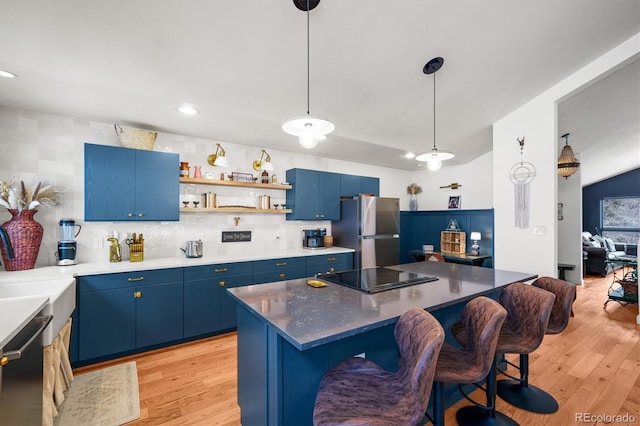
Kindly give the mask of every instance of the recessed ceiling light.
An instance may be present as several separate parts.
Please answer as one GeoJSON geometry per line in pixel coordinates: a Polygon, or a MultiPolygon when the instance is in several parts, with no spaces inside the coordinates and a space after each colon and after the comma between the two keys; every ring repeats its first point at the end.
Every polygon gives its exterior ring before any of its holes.
{"type": "Polygon", "coordinates": [[[0,68],[0,77],[9,78],[13,78],[17,77],[17,75],[11,72],[5,70],[1,70],[0,68]]]}
{"type": "Polygon", "coordinates": [[[403,156],[408,159],[413,159],[415,156],[416,155],[412,152],[408,152],[403,156]]]}
{"type": "Polygon", "coordinates": [[[182,106],[177,109],[182,113],[186,115],[195,115],[199,112],[194,106],[186,104],[182,106]]]}

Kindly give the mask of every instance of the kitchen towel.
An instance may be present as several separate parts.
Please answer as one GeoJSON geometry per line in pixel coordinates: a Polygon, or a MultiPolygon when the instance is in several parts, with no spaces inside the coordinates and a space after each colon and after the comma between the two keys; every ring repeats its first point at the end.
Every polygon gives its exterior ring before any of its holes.
{"type": "Polygon", "coordinates": [[[135,361],[113,366],[81,375],[76,375],[64,402],[59,408],[59,413],[53,423],[57,426],[75,426],[82,425],[105,426],[118,426],[136,419],[140,417],[140,409],[137,370],[135,361]]]}

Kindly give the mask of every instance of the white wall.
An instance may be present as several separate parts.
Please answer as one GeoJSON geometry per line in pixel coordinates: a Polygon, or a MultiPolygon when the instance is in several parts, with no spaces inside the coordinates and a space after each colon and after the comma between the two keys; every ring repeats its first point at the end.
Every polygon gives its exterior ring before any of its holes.
{"type": "Polygon", "coordinates": [[[557,136],[557,102],[596,79],[634,59],[640,52],[640,33],[628,40],[573,74],[510,114],[495,123],[493,127],[493,187],[495,214],[495,254],[494,264],[496,268],[535,273],[541,275],[557,276],[557,239],[556,212],[558,200],[556,162],[559,154],[557,136]],[[525,136],[524,160],[533,163],[537,169],[537,175],[531,184],[531,212],[530,227],[524,230],[514,226],[513,185],[509,179],[509,168],[520,160],[517,138],[525,136]],[[534,228],[544,230],[544,235],[533,235],[534,228]]]}
{"type": "MultiPolygon", "coordinates": [[[[492,181],[492,153],[489,152],[466,164],[460,165],[445,166],[434,172],[427,170],[414,172],[412,181],[420,185],[423,191],[418,197],[418,210],[447,210],[449,197],[459,195],[461,202],[460,209],[489,209],[493,207],[492,181]],[[440,186],[446,186],[454,182],[463,185],[455,190],[448,188],[440,188],[440,186]]],[[[405,192],[403,205],[408,206],[409,196],[405,192]]]]}
{"type": "MultiPolygon", "coordinates": [[[[558,263],[565,263],[575,265],[574,271],[566,271],[566,280],[576,284],[582,284],[582,278],[583,274],[581,234],[582,230],[582,195],[581,170],[579,169],[575,174],[565,179],[564,177],[558,176],[558,202],[563,204],[562,211],[563,219],[557,221],[557,235],[558,263]]],[[[581,161],[580,156],[577,155],[578,161],[581,161]]]]}
{"type": "MultiPolygon", "coordinates": [[[[83,227],[78,239],[78,258],[80,262],[108,262],[107,235],[114,231],[145,234],[145,259],[181,255],[179,249],[187,239],[202,238],[206,255],[226,252],[243,253],[249,251],[267,252],[276,248],[301,247],[301,229],[325,227],[330,231],[330,222],[285,221],[285,215],[265,214],[223,214],[219,213],[181,214],[180,222],[109,223],[84,222],[84,161],[83,144],[87,142],[105,145],[119,146],[112,124],[9,108],[0,106],[0,180],[31,181],[46,180],[62,189],[63,193],[59,205],[51,208],[41,208],[34,218],[44,226],[44,237],[36,266],[54,265],[58,236],[58,220],[64,217],[74,218],[83,227]],[[233,216],[241,216],[239,229],[253,231],[251,242],[221,244],[221,231],[235,229],[233,216]]],[[[412,172],[327,159],[279,151],[268,150],[280,182],[285,181],[285,169],[298,167],[333,172],[379,177],[381,196],[402,198],[401,208],[407,209],[406,188],[413,180],[412,172]]],[[[226,151],[230,166],[226,171],[255,172],[250,164],[260,156],[260,148],[225,142],[164,133],[159,133],[153,150],[179,153],[182,161],[187,161],[192,165],[201,165],[203,172],[212,171],[219,175],[221,170],[207,165],[207,156],[215,152],[216,142],[220,142],[226,151]]],[[[272,196],[272,202],[284,202],[285,192],[276,190],[264,191],[241,188],[181,185],[181,198],[195,197],[199,192],[212,191],[227,203],[257,205],[257,196],[265,193],[272,196]]],[[[10,218],[9,213],[0,208],[0,224],[10,218]]]]}

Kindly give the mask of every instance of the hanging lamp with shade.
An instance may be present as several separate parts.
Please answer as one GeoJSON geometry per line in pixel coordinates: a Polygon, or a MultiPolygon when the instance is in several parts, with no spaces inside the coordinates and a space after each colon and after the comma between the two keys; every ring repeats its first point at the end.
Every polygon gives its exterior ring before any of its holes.
{"type": "Polygon", "coordinates": [[[431,151],[419,155],[414,158],[418,161],[427,162],[427,168],[432,171],[436,171],[440,169],[442,165],[442,161],[456,157],[452,152],[443,150],[438,150],[436,146],[436,91],[435,74],[442,66],[445,60],[441,57],[436,57],[427,62],[427,63],[423,68],[423,74],[433,74],[433,143],[433,147],[431,151]]]}
{"type": "Polygon", "coordinates": [[[310,40],[309,31],[310,11],[318,5],[320,0],[293,0],[294,5],[299,9],[306,12],[307,16],[307,112],[305,116],[295,117],[285,122],[282,126],[283,131],[294,136],[298,136],[300,145],[308,149],[314,148],[320,140],[326,139],[326,135],[332,132],[335,128],[334,124],[326,119],[310,115],[310,40]]]}
{"type": "Polygon", "coordinates": [[[571,147],[568,143],[568,139],[570,132],[565,134],[560,137],[565,138],[565,145],[562,150],[560,156],[558,160],[558,174],[566,179],[578,171],[580,164],[577,160],[571,147]]]}

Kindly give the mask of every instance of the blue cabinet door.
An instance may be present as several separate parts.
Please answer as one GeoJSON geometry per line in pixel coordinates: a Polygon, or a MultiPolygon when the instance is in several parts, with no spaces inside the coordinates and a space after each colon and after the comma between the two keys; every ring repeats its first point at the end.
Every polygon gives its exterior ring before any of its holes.
{"type": "Polygon", "coordinates": [[[85,144],[84,148],[85,194],[85,221],[121,221],[132,220],[127,214],[135,210],[135,150],[115,147],[90,144],[85,144]]]}
{"type": "Polygon", "coordinates": [[[379,178],[354,175],[340,174],[340,197],[354,197],[360,194],[372,194],[375,196],[379,196],[379,178]]]}
{"type": "Polygon", "coordinates": [[[219,287],[221,292],[220,299],[220,330],[226,330],[234,328],[237,326],[237,313],[236,309],[237,303],[229,294],[226,289],[238,287],[253,284],[252,277],[251,275],[241,275],[239,276],[232,276],[227,278],[224,282],[224,286],[219,287]]]}
{"type": "Polygon", "coordinates": [[[370,194],[374,194],[375,197],[380,195],[379,185],[380,187],[380,179],[373,177],[365,177],[363,176],[361,180],[361,193],[370,194]]]}
{"type": "Polygon", "coordinates": [[[78,323],[73,325],[79,329],[78,355],[79,361],[105,356],[111,354],[133,350],[136,344],[135,315],[136,311],[134,289],[130,287],[79,293],[78,302],[78,323]]]}
{"type": "Polygon", "coordinates": [[[218,280],[212,278],[184,281],[184,337],[186,338],[214,332],[220,329],[220,295],[221,293],[218,280]]]}
{"type": "Polygon", "coordinates": [[[181,339],[183,335],[183,282],[177,283],[168,283],[149,285],[135,289],[142,294],[136,299],[136,320],[135,324],[136,334],[136,347],[140,348],[181,339]]]}
{"type": "Polygon", "coordinates": [[[340,220],[340,175],[336,173],[321,172],[318,178],[321,181],[318,196],[318,209],[320,213],[320,220],[340,220]]]}
{"type": "Polygon", "coordinates": [[[85,144],[85,221],[179,221],[179,181],[178,176],[179,156],[175,154],[90,144],[85,144]]]}
{"type": "Polygon", "coordinates": [[[136,193],[136,212],[138,220],[149,221],[179,221],[179,181],[178,177],[179,165],[179,155],[159,152],[136,150],[136,157],[135,185],[136,193]]]}
{"type": "Polygon", "coordinates": [[[294,188],[286,192],[286,204],[288,209],[292,209],[292,213],[287,214],[287,220],[316,220],[316,216],[318,207],[317,195],[319,190],[319,181],[317,171],[301,169],[293,169],[285,171],[287,180],[294,188]]]}

